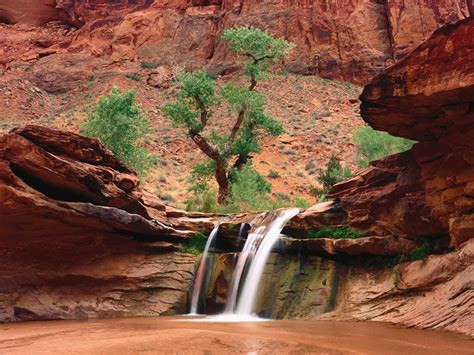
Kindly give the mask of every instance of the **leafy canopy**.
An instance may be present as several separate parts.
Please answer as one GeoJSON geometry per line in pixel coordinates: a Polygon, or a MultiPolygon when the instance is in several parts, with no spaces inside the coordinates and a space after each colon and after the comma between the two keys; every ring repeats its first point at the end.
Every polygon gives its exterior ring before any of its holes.
{"type": "MultiPolygon", "coordinates": [[[[219,187],[218,201],[222,204],[229,204],[232,198],[236,202],[234,190],[239,188],[239,174],[247,174],[247,182],[256,182],[261,188],[265,183],[264,178],[251,168],[245,167],[250,161],[252,153],[260,152],[259,136],[264,132],[274,136],[281,135],[284,126],[265,111],[266,97],[255,90],[258,80],[264,78],[264,73],[272,61],[285,55],[292,45],[283,39],[277,39],[257,28],[237,28],[224,31],[223,40],[227,42],[232,53],[242,56],[247,60],[242,73],[251,80],[248,85],[237,84],[231,81],[222,83],[203,70],[192,73],[179,73],[177,80],[179,90],[175,101],[161,107],[164,115],[173,122],[174,126],[183,128],[203,153],[212,161],[196,167],[193,174],[196,183],[194,192],[199,195],[199,204],[208,204],[213,195],[205,187],[208,180],[214,176],[219,187]],[[213,116],[217,110],[221,116],[217,119],[213,116]],[[223,118],[223,112],[228,113],[223,118]]],[[[237,194],[242,197],[242,191],[237,194]]],[[[251,189],[250,185],[246,188],[251,189]]]]}
{"type": "Polygon", "coordinates": [[[283,39],[275,38],[269,34],[256,28],[250,27],[240,27],[226,30],[223,35],[223,39],[227,42],[232,53],[237,55],[241,55],[250,59],[246,64],[244,68],[244,73],[256,79],[261,79],[263,73],[274,59],[280,58],[286,55],[294,46],[294,45],[283,39]]]}
{"type": "Polygon", "coordinates": [[[146,118],[135,104],[135,99],[136,95],[135,91],[122,92],[118,89],[114,87],[109,94],[100,98],[97,104],[92,110],[87,112],[88,119],[82,127],[81,133],[91,137],[97,138],[120,159],[139,173],[140,177],[145,178],[154,163],[154,159],[144,146],[144,140],[151,130],[150,126],[146,118]]]}

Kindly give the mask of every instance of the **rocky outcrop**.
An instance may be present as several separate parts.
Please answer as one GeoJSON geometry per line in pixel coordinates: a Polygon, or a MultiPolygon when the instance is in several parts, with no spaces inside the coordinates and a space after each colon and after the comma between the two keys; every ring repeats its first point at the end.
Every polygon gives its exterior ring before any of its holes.
{"type": "Polygon", "coordinates": [[[56,7],[56,0],[37,0],[33,1],[29,0],[17,0],[13,1],[5,0],[0,0],[0,22],[7,23],[17,23],[37,25],[42,25],[50,21],[61,19],[61,12],[56,7]]]}
{"type": "Polygon", "coordinates": [[[303,2],[245,0],[241,1],[200,1],[124,0],[116,1],[52,0],[46,5],[40,0],[32,1],[40,8],[32,7],[31,11],[21,6],[21,0],[13,9],[10,1],[0,0],[0,16],[10,22],[18,22],[31,18],[40,23],[39,17],[42,11],[55,11],[54,16],[65,16],[66,20],[81,28],[68,44],[63,43],[57,48],[76,53],[81,52],[121,60],[125,59],[151,61],[158,65],[176,66],[191,69],[207,66],[210,71],[224,73],[235,70],[235,58],[229,58],[227,48],[220,39],[224,30],[235,26],[254,25],[291,41],[298,46],[283,64],[285,70],[305,74],[316,74],[326,77],[360,83],[364,83],[390,65],[404,57],[439,27],[467,18],[471,15],[472,5],[470,0],[455,0],[440,2],[431,2],[410,0],[384,1],[359,0],[353,1],[315,1],[303,2]]]}
{"type": "Polygon", "coordinates": [[[169,254],[177,250],[179,244],[202,228],[213,227],[210,220],[180,215],[173,211],[167,216],[166,207],[157,199],[141,190],[136,173],[122,163],[96,140],[71,133],[37,126],[27,126],[0,137],[0,300],[0,321],[11,320],[63,318],[111,317],[129,315],[153,315],[185,311],[188,287],[192,279],[195,258],[189,255],[169,254]]]}
{"type": "MultiPolygon", "coordinates": [[[[338,320],[382,321],[422,328],[441,329],[454,331],[474,336],[474,316],[471,311],[474,306],[474,281],[472,277],[474,254],[474,240],[470,240],[456,252],[440,255],[431,255],[425,260],[401,263],[393,267],[386,267],[382,263],[374,264],[370,268],[361,264],[351,264],[308,255],[302,252],[298,255],[280,254],[272,254],[266,266],[259,289],[259,294],[256,304],[257,313],[266,317],[281,319],[307,318],[338,320]]],[[[206,301],[207,313],[220,312],[224,307],[228,295],[235,259],[233,254],[219,254],[214,256],[206,301]]]]}
{"type": "Polygon", "coordinates": [[[380,270],[370,270],[354,268],[350,268],[341,280],[338,290],[336,306],[332,312],[320,316],[321,319],[356,319],[361,320],[384,321],[403,324],[414,327],[451,330],[474,336],[474,315],[471,310],[474,306],[474,280],[472,276],[474,272],[474,240],[470,239],[457,252],[443,255],[433,255],[425,260],[401,264],[394,269],[380,270]]]}
{"type": "Polygon", "coordinates": [[[472,155],[474,131],[474,50],[474,19],[469,19],[439,30],[427,41],[405,59],[379,76],[366,87],[361,97],[362,102],[361,111],[363,118],[374,128],[419,141],[411,150],[373,163],[350,180],[336,185],[329,196],[338,200],[348,214],[347,223],[357,229],[377,235],[397,235],[410,238],[423,236],[437,238],[450,235],[452,246],[458,246],[472,236],[472,212],[474,208],[474,196],[471,190],[474,183],[474,159],[472,155]]]}

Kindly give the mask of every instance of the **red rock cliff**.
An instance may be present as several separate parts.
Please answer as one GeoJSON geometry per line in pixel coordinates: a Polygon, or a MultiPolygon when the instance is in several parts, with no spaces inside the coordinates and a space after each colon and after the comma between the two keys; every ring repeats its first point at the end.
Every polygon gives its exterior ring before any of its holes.
{"type": "MultiPolygon", "coordinates": [[[[227,52],[220,39],[223,30],[232,26],[251,25],[265,29],[278,36],[283,36],[298,45],[283,67],[290,71],[308,74],[318,74],[326,77],[357,82],[365,82],[391,64],[404,57],[438,28],[470,16],[472,9],[472,0],[453,0],[440,2],[411,0],[373,1],[366,0],[308,1],[286,1],[252,0],[232,1],[212,0],[134,1],[128,0],[114,1],[56,0],[56,10],[67,14],[68,20],[83,27],[69,45],[69,50],[76,52],[90,52],[98,56],[111,55],[118,59],[129,58],[154,61],[158,64],[167,64],[195,68],[207,65],[213,70],[220,71],[232,70],[232,63],[226,59],[227,52]]],[[[28,9],[5,0],[0,0],[0,16],[12,22],[38,18],[46,9],[42,2],[37,0],[41,7],[28,9]]]]}
{"type": "Polygon", "coordinates": [[[355,227],[382,235],[393,234],[413,238],[424,236],[435,238],[449,235],[453,246],[458,246],[474,236],[474,154],[474,19],[468,19],[436,31],[431,38],[420,46],[404,60],[387,70],[366,87],[362,95],[361,115],[374,128],[419,141],[411,150],[376,162],[350,180],[335,186],[330,194],[342,202],[349,214],[349,221],[355,227]]]}

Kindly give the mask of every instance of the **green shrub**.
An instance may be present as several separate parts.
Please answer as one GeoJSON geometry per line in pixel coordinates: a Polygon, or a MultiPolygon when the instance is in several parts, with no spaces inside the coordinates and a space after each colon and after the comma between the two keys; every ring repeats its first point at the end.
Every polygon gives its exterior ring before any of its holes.
{"type": "Polygon", "coordinates": [[[350,177],[351,177],[352,173],[350,169],[342,166],[339,159],[335,156],[331,156],[328,162],[325,170],[319,169],[317,180],[321,183],[322,187],[323,188],[313,192],[318,195],[323,195],[327,193],[331,188],[335,184],[345,180],[350,177]]]}
{"type": "Polygon", "coordinates": [[[135,104],[135,99],[136,95],[135,91],[122,92],[114,87],[109,95],[101,97],[93,110],[88,112],[88,119],[82,127],[81,133],[91,137],[97,138],[120,159],[125,163],[138,172],[141,178],[145,178],[155,163],[156,158],[150,155],[149,151],[144,146],[144,142],[151,130],[150,126],[146,118],[135,104]]]}
{"type": "Polygon", "coordinates": [[[266,181],[264,177],[255,170],[251,163],[247,163],[240,171],[234,170],[232,174],[231,190],[226,205],[220,205],[217,201],[217,190],[208,183],[206,176],[213,173],[213,161],[209,160],[197,165],[193,170],[193,179],[194,183],[189,190],[192,194],[192,198],[186,201],[186,209],[189,211],[195,211],[221,213],[236,213],[250,211],[260,211],[273,210],[279,208],[295,206],[301,208],[305,208],[309,206],[308,201],[301,197],[296,197],[292,200],[287,194],[276,193],[274,198],[271,195],[271,185],[266,181]]]}
{"type": "Polygon", "coordinates": [[[352,230],[347,227],[337,227],[333,228],[324,228],[317,230],[313,231],[309,231],[306,236],[306,238],[322,238],[339,239],[346,238],[355,239],[359,238],[366,237],[366,235],[352,230]]]}
{"type": "Polygon", "coordinates": [[[140,64],[141,68],[146,69],[153,69],[157,67],[157,65],[151,62],[146,61],[142,61],[140,64]]]}
{"type": "Polygon", "coordinates": [[[133,73],[131,74],[127,74],[126,76],[127,78],[135,81],[140,82],[140,77],[137,73],[133,73]]]}
{"type": "Polygon", "coordinates": [[[295,207],[304,209],[310,207],[310,204],[304,197],[300,196],[295,196],[293,202],[293,204],[295,207]]]}
{"type": "Polygon", "coordinates": [[[353,138],[357,151],[357,164],[361,167],[366,167],[370,162],[389,155],[409,150],[415,142],[408,139],[392,136],[385,132],[377,131],[369,127],[362,127],[357,130],[354,135],[353,138]]]}
{"type": "Polygon", "coordinates": [[[280,174],[277,171],[271,170],[270,171],[267,176],[267,177],[271,179],[275,179],[280,178],[280,174]]]}
{"type": "Polygon", "coordinates": [[[207,238],[204,234],[200,233],[197,233],[188,239],[179,246],[179,251],[185,253],[190,253],[196,255],[197,255],[204,251],[207,240],[207,238]]]}
{"type": "Polygon", "coordinates": [[[408,254],[401,257],[401,262],[406,261],[410,261],[423,260],[427,258],[430,254],[432,251],[432,247],[430,243],[426,242],[408,254]]]}

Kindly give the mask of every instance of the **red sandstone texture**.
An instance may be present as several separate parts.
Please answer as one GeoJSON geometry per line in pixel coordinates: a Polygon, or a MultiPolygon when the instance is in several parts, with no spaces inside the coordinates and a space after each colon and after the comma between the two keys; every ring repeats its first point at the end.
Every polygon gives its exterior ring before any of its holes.
{"type": "Polygon", "coordinates": [[[474,19],[469,19],[439,30],[427,41],[405,59],[376,78],[365,88],[362,97],[361,113],[364,119],[375,128],[400,136],[420,141],[410,151],[389,157],[373,163],[351,179],[335,186],[332,190],[330,196],[337,199],[344,207],[348,214],[348,223],[354,227],[380,235],[394,234],[412,238],[423,236],[435,238],[448,234],[454,247],[473,237],[472,212],[474,208],[473,186],[474,182],[474,158],[473,154],[474,140],[474,112],[472,103],[474,99],[474,19]]]}
{"type": "Polygon", "coordinates": [[[191,255],[169,254],[177,249],[177,244],[195,233],[191,229],[197,221],[202,228],[212,228],[212,221],[189,218],[171,210],[168,217],[166,207],[154,197],[141,190],[136,173],[124,165],[96,140],[71,133],[35,126],[27,126],[0,137],[0,314],[0,321],[13,320],[68,318],[88,318],[184,312],[195,259],[191,255]]]}
{"type": "MultiPolygon", "coordinates": [[[[365,82],[388,66],[403,58],[439,27],[470,17],[472,10],[471,0],[428,2],[411,0],[379,2],[366,0],[338,1],[248,1],[185,1],[181,0],[165,1],[106,1],[56,0],[56,18],[61,17],[81,28],[75,35],[60,46],[62,50],[109,57],[113,60],[127,59],[152,61],[156,64],[194,69],[206,66],[211,70],[222,73],[234,70],[234,64],[220,38],[224,29],[236,26],[250,25],[264,29],[278,36],[283,36],[297,45],[291,56],[282,64],[285,70],[307,74],[318,74],[322,76],[361,83],[365,82]]],[[[44,23],[54,8],[54,0],[49,1],[46,6],[41,0],[35,1],[36,6],[26,8],[21,1],[12,5],[10,1],[0,0],[0,17],[12,22],[27,23],[44,23]]]]}

